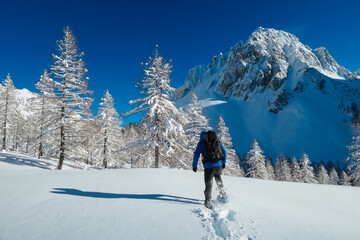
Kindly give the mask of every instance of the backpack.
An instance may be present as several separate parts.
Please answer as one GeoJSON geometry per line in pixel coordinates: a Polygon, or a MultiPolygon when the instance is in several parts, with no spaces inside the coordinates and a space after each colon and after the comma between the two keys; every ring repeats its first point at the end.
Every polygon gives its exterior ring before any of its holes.
{"type": "Polygon", "coordinates": [[[213,131],[207,131],[204,136],[203,140],[205,145],[206,153],[205,157],[204,155],[203,163],[210,162],[217,162],[220,160],[225,160],[225,156],[222,149],[220,142],[217,137],[217,134],[213,131]]]}

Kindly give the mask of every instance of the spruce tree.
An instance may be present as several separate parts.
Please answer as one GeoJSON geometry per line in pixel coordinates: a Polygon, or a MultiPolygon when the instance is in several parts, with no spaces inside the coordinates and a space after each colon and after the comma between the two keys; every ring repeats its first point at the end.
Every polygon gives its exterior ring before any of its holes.
{"type": "Polygon", "coordinates": [[[79,139],[79,123],[84,116],[88,115],[87,111],[92,100],[88,97],[91,91],[87,90],[88,84],[88,78],[84,76],[87,72],[87,70],[84,66],[85,64],[82,58],[84,54],[83,52],[79,52],[75,37],[69,26],[64,29],[64,34],[63,39],[57,41],[58,54],[53,54],[54,64],[51,66],[52,74],[57,80],[55,84],[57,96],[59,97],[59,102],[58,123],[60,131],[59,142],[59,160],[57,169],[61,169],[65,158],[69,158],[71,151],[76,155],[74,148],[77,147],[76,143],[79,139]]]}
{"type": "Polygon", "coordinates": [[[251,146],[252,149],[247,153],[245,159],[246,157],[247,166],[246,177],[263,179],[267,179],[269,178],[266,170],[265,162],[265,158],[261,149],[257,141],[255,140],[254,140],[251,146]]]}
{"type": "Polygon", "coordinates": [[[186,112],[187,119],[185,128],[185,132],[187,136],[187,139],[190,152],[192,153],[194,152],[196,147],[199,140],[200,132],[205,131],[212,129],[209,126],[209,119],[206,118],[203,114],[203,110],[199,103],[198,98],[194,92],[192,96],[191,102],[187,105],[186,112]]]}
{"type": "Polygon", "coordinates": [[[119,151],[123,145],[121,133],[121,121],[119,115],[114,107],[114,100],[108,90],[107,90],[102,97],[97,117],[100,127],[100,131],[97,139],[100,141],[100,153],[102,160],[103,168],[107,168],[109,162],[115,163],[119,151]]]}
{"type": "Polygon", "coordinates": [[[301,182],[301,170],[298,162],[296,158],[297,157],[293,157],[291,163],[291,173],[292,181],[295,182],[301,182]]]}
{"type": "Polygon", "coordinates": [[[340,177],[340,185],[349,186],[351,185],[350,180],[350,178],[347,173],[343,170],[342,172],[341,170],[340,177]]]}
{"type": "Polygon", "coordinates": [[[288,156],[285,156],[287,155],[283,153],[277,158],[276,163],[276,174],[277,180],[282,181],[291,181],[291,170],[288,156]]]}
{"type": "Polygon", "coordinates": [[[340,181],[338,172],[337,172],[335,168],[333,167],[330,172],[329,177],[329,184],[336,185],[338,185],[340,181]]]}
{"type": "Polygon", "coordinates": [[[348,168],[350,173],[349,174],[350,180],[353,186],[360,186],[360,125],[356,125],[355,128],[356,135],[352,138],[352,142],[350,146],[348,146],[349,154],[349,155],[346,161],[347,161],[348,168]]]}
{"type": "Polygon", "coordinates": [[[309,157],[306,153],[303,153],[302,157],[300,161],[300,167],[301,177],[301,181],[305,183],[317,183],[314,173],[313,167],[309,164],[311,164],[309,157]]]}
{"type": "Polygon", "coordinates": [[[233,148],[232,138],[229,132],[229,128],[227,127],[226,126],[225,122],[222,116],[219,117],[218,128],[219,134],[218,138],[225,148],[227,152],[227,166],[224,171],[225,174],[239,176],[241,175],[240,164],[239,160],[235,151],[233,148]]]}
{"type": "Polygon", "coordinates": [[[319,168],[319,170],[317,174],[317,180],[319,184],[329,184],[330,182],[329,176],[326,169],[322,163],[321,164],[319,168]]]}
{"type": "Polygon", "coordinates": [[[276,179],[275,174],[274,168],[272,163],[272,159],[270,155],[268,155],[268,157],[266,159],[265,164],[268,175],[268,179],[270,180],[274,180],[276,179]]]}

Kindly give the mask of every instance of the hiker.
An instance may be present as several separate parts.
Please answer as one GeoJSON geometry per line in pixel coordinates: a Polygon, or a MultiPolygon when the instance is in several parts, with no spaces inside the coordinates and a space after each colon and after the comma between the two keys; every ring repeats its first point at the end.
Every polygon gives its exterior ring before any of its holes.
{"type": "Polygon", "coordinates": [[[194,172],[197,172],[197,167],[200,154],[202,154],[203,158],[202,162],[204,167],[205,189],[204,193],[205,195],[205,207],[212,209],[211,198],[212,186],[214,177],[220,193],[220,200],[224,202],[227,200],[227,196],[225,192],[223,183],[221,177],[222,169],[225,168],[226,160],[227,155],[224,147],[217,138],[216,132],[212,131],[207,131],[209,132],[202,131],[200,135],[200,140],[198,144],[194,153],[193,161],[192,166],[194,172]]]}

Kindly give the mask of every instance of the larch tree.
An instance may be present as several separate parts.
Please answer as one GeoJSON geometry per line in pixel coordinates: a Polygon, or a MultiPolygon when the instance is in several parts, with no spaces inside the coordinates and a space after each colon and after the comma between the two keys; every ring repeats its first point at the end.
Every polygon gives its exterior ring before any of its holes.
{"type": "Polygon", "coordinates": [[[309,164],[311,164],[311,162],[308,155],[305,153],[303,153],[302,157],[300,160],[301,182],[308,183],[317,183],[314,173],[313,167],[309,164]]]}
{"type": "Polygon", "coordinates": [[[265,158],[263,154],[263,152],[258,143],[255,139],[251,145],[251,149],[250,151],[246,153],[245,160],[247,165],[246,176],[246,177],[264,179],[269,179],[265,164],[265,158]]]}
{"type": "Polygon", "coordinates": [[[114,100],[108,90],[107,90],[102,97],[97,117],[100,127],[99,137],[100,145],[100,155],[102,160],[102,164],[103,168],[108,168],[109,162],[115,164],[117,160],[117,156],[119,151],[123,144],[123,141],[121,135],[121,120],[118,113],[114,107],[114,100]]]}
{"type": "Polygon", "coordinates": [[[40,92],[38,99],[35,99],[35,113],[37,122],[36,127],[37,125],[38,138],[37,136],[38,142],[38,160],[44,155],[46,143],[46,140],[49,134],[53,133],[53,128],[57,118],[59,110],[58,98],[55,94],[55,83],[49,75],[48,71],[44,70],[43,74],[41,76],[39,82],[35,86],[40,92]]]}
{"type": "Polygon", "coordinates": [[[57,42],[58,54],[53,54],[54,63],[51,67],[53,77],[57,79],[55,82],[56,92],[59,99],[60,108],[59,113],[59,121],[58,121],[60,132],[59,141],[60,139],[59,160],[57,169],[62,169],[62,166],[65,159],[70,157],[71,148],[76,146],[76,141],[80,132],[78,128],[79,124],[78,124],[84,116],[88,115],[88,111],[91,100],[88,96],[92,93],[88,89],[88,79],[85,75],[87,70],[84,66],[85,64],[82,58],[84,54],[83,52],[79,52],[75,37],[69,26],[64,29],[64,35],[62,39],[57,42]]]}
{"type": "Polygon", "coordinates": [[[17,105],[16,94],[14,84],[9,73],[6,78],[3,82],[3,85],[1,90],[0,99],[0,109],[2,114],[0,114],[0,120],[2,136],[2,150],[6,150],[10,144],[9,137],[10,139],[11,134],[16,127],[17,109],[17,105]]]}
{"type": "Polygon", "coordinates": [[[185,120],[183,114],[179,111],[171,100],[171,94],[174,90],[170,85],[170,75],[172,71],[172,66],[170,62],[165,62],[164,58],[160,55],[156,46],[155,56],[149,58],[144,68],[144,75],[141,81],[136,87],[141,89],[141,93],[145,97],[136,100],[130,101],[131,105],[138,105],[134,109],[126,113],[125,116],[142,112],[146,113],[140,124],[143,129],[143,135],[136,144],[143,153],[143,157],[150,160],[154,158],[154,167],[159,168],[162,164],[171,167],[189,168],[188,163],[186,163],[183,155],[187,153],[185,133],[183,127],[185,120]],[[153,152],[152,158],[150,152],[153,152]]]}

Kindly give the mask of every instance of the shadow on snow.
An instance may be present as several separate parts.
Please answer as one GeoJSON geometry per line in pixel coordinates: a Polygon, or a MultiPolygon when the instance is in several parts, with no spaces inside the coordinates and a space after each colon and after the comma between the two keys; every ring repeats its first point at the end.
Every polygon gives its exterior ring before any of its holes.
{"type": "Polygon", "coordinates": [[[0,157],[0,161],[11,164],[23,166],[27,166],[36,167],[49,170],[53,168],[53,166],[52,164],[45,161],[40,160],[36,159],[29,159],[28,157],[24,158],[23,156],[19,157],[21,156],[18,157],[15,155],[10,154],[2,153],[0,157]]]}
{"type": "Polygon", "coordinates": [[[179,203],[192,204],[201,204],[198,199],[194,199],[190,198],[176,196],[160,194],[123,194],[111,193],[95,192],[83,191],[75,189],[67,188],[54,188],[54,190],[49,192],[56,194],[61,194],[77,196],[95,198],[119,199],[130,199],[151,200],[155,200],[171,202],[179,203]]]}

